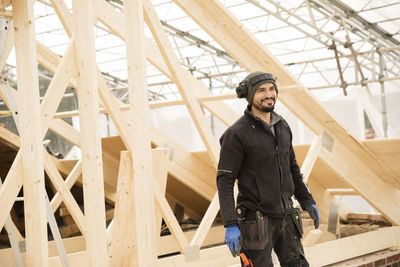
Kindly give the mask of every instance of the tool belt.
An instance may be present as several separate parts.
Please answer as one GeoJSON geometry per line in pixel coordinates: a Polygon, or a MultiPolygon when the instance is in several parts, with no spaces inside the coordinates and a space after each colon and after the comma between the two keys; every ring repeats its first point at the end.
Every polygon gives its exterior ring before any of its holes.
{"type": "MultiPolygon", "coordinates": [[[[264,250],[268,242],[272,242],[271,231],[269,223],[269,217],[264,215],[259,211],[254,212],[243,207],[239,206],[236,209],[239,225],[241,235],[240,236],[241,247],[246,250],[264,250]]],[[[282,222],[281,231],[285,231],[287,221],[289,216],[294,224],[301,238],[303,231],[301,221],[300,211],[297,209],[291,209],[283,218],[282,222]]]]}

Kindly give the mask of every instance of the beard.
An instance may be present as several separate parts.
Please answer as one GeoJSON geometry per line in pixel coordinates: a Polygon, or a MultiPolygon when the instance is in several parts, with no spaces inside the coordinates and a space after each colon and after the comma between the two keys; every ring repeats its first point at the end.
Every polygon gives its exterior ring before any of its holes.
{"type": "Polygon", "coordinates": [[[276,100],[277,99],[273,99],[273,103],[272,106],[265,106],[261,104],[263,103],[254,103],[253,101],[252,105],[252,108],[254,108],[261,112],[268,113],[273,111],[275,106],[276,100]]]}

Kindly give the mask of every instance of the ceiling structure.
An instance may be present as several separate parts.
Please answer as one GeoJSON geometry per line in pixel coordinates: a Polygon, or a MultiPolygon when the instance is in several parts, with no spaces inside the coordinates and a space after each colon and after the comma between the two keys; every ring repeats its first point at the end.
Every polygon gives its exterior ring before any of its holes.
{"type": "MultiPolygon", "coordinates": [[[[290,0],[220,0],[246,27],[273,54],[304,84],[315,92],[345,94],[354,86],[363,86],[369,94],[373,87],[382,95],[380,100],[383,108],[385,84],[400,85],[400,2],[392,0],[365,1],[315,0],[294,1],[290,0]]],[[[239,64],[172,1],[168,0],[152,0],[155,8],[170,39],[180,63],[189,70],[197,78],[201,80],[216,94],[233,94],[237,84],[247,73],[239,64]]],[[[123,42],[109,31],[105,26],[98,22],[96,32],[96,55],[99,68],[103,72],[115,94],[122,100],[126,102],[128,98],[127,87],[126,54],[123,42]]],[[[50,0],[37,0],[35,7],[37,40],[45,44],[57,54],[62,55],[66,48],[69,39],[50,4],[50,0]]],[[[150,101],[176,100],[180,97],[177,88],[170,79],[148,63],[147,70],[150,101]]],[[[123,12],[122,1],[118,0],[108,1],[118,12],[123,12]]],[[[8,62],[11,68],[16,65],[12,62],[8,62]]],[[[383,109],[381,113],[383,117],[387,112],[383,109]]],[[[148,37],[152,37],[147,27],[148,37]]],[[[66,97],[74,96],[70,92],[66,97]]]]}

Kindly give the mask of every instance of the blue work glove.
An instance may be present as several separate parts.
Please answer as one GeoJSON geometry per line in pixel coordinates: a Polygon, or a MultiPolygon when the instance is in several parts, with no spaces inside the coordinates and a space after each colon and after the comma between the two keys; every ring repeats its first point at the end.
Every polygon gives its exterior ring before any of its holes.
{"type": "Polygon", "coordinates": [[[315,204],[312,204],[308,206],[307,205],[306,210],[309,214],[312,219],[313,219],[315,228],[316,229],[318,228],[320,223],[320,219],[319,212],[315,204]]]}
{"type": "Polygon", "coordinates": [[[240,232],[239,228],[237,224],[232,224],[227,226],[226,225],[225,241],[229,248],[231,252],[233,257],[239,256],[240,254],[240,245],[239,240],[240,232]]]}

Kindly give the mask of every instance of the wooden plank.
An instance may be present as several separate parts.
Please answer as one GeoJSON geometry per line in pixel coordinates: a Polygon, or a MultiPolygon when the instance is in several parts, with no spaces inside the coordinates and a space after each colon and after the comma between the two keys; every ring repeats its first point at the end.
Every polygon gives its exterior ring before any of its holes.
{"type": "Polygon", "coordinates": [[[194,247],[200,249],[213,222],[219,210],[219,206],[218,193],[216,193],[209,206],[201,222],[197,231],[190,244],[191,247],[194,247]]]}
{"type": "Polygon", "coordinates": [[[155,195],[156,202],[158,207],[162,214],[165,221],[168,226],[169,229],[178,243],[179,249],[182,254],[186,252],[185,251],[188,247],[189,243],[184,235],[182,230],[173,212],[166,199],[162,194],[162,192],[158,184],[155,184],[154,197],[155,195]]]}
{"type": "MultiPolygon", "coordinates": [[[[160,256],[175,253],[179,251],[179,248],[174,238],[171,235],[161,236],[160,242],[158,242],[158,255],[160,256]]],[[[72,253],[81,252],[85,250],[85,241],[83,236],[77,236],[79,237],[64,238],[63,241],[67,253],[72,254],[72,253]]],[[[211,228],[210,232],[204,244],[205,246],[209,246],[219,244],[224,242],[225,228],[222,226],[217,226],[211,228]]],[[[9,249],[0,249],[0,262],[2,263],[2,267],[15,267],[13,256],[13,252],[9,249]]],[[[56,245],[54,241],[49,241],[49,257],[57,257],[58,255],[56,245]]],[[[195,230],[191,230],[189,231],[185,231],[184,233],[187,239],[191,239],[195,235],[195,230]]],[[[24,253],[22,253],[22,257],[24,258],[24,253]]]]}
{"type": "Polygon", "coordinates": [[[71,77],[73,76],[72,73],[75,69],[74,41],[74,39],[72,39],[69,44],[64,55],[61,60],[49,85],[43,100],[41,103],[42,127],[42,135],[45,135],[56,111],[64,94],[66,88],[71,77]]]}
{"type": "Polygon", "coordinates": [[[50,0],[50,4],[51,3],[65,30],[68,36],[70,36],[72,35],[72,31],[71,26],[72,28],[73,20],[72,15],[68,16],[64,16],[63,13],[64,12],[63,10],[64,8],[65,11],[67,8],[65,2],[62,0],[50,0]],[[59,7],[64,7],[62,9],[59,7]]]}
{"type": "Polygon", "coordinates": [[[134,249],[136,245],[136,237],[134,211],[134,199],[133,182],[132,159],[129,152],[123,151],[121,155],[120,165],[118,173],[118,183],[116,197],[115,209],[112,230],[112,234],[109,259],[109,266],[135,266],[135,257],[137,260],[137,249],[134,249]]]}
{"type": "Polygon", "coordinates": [[[301,241],[304,247],[309,247],[314,245],[318,240],[322,234],[322,231],[319,229],[313,229],[311,230],[303,236],[301,241]]]}
{"type": "MultiPolygon", "coordinates": [[[[71,171],[68,176],[65,180],[65,184],[69,191],[75,183],[81,176],[82,173],[81,160],[78,160],[74,167],[71,171]]],[[[59,192],[57,192],[54,196],[51,201],[51,205],[54,213],[62,202],[62,200],[61,196],[59,192]]]]}
{"type": "Polygon", "coordinates": [[[53,119],[49,127],[50,129],[64,138],[73,144],[79,147],[81,147],[81,143],[80,138],[79,131],[78,131],[65,121],[61,119],[53,119]]]}
{"type": "Polygon", "coordinates": [[[119,107],[122,102],[119,100],[117,100],[109,89],[107,84],[103,76],[98,69],[99,93],[100,97],[105,105],[112,120],[122,139],[126,145],[127,149],[132,153],[132,149],[133,145],[131,136],[132,136],[133,127],[133,123],[129,121],[126,117],[124,113],[122,113],[119,107]]]}
{"type": "MultiPolygon", "coordinates": [[[[169,155],[169,149],[165,148],[158,148],[152,150],[153,163],[154,162],[158,163],[153,165],[153,172],[155,183],[159,186],[160,192],[164,197],[166,192],[167,179],[168,175],[169,155]]],[[[158,210],[156,210],[156,224],[157,234],[158,240],[157,238],[157,243],[159,243],[161,236],[160,237],[161,232],[162,220],[162,213],[158,210]]]]}
{"type": "MultiPolygon", "coordinates": [[[[185,256],[183,255],[167,257],[157,260],[157,266],[185,266],[192,267],[211,266],[224,267],[228,266],[232,264],[240,264],[239,257],[232,257],[226,244],[221,246],[204,249],[200,251],[200,258],[196,260],[192,261],[186,261],[185,256]]],[[[68,256],[72,266],[78,266],[84,264],[86,264],[87,260],[86,251],[85,251],[68,254],[68,256]]],[[[62,267],[59,261],[59,257],[53,257],[49,259],[49,267],[62,267]]]]}
{"type": "Polygon", "coordinates": [[[15,148],[16,150],[19,149],[20,145],[20,140],[19,136],[15,134],[9,130],[2,126],[0,126],[0,139],[4,142],[6,143],[10,146],[15,148]]]}
{"type": "MultiPolygon", "coordinates": [[[[67,253],[73,253],[85,250],[85,241],[83,236],[77,236],[79,237],[64,238],[63,241],[67,253]]],[[[15,262],[13,256],[13,252],[11,251],[11,247],[6,249],[0,249],[0,261],[2,265],[0,266],[5,267],[15,267],[15,262]]],[[[55,241],[50,241],[48,242],[49,246],[49,258],[53,257],[58,256],[57,246],[55,241]]],[[[22,253],[23,262],[25,262],[25,253],[22,253]]],[[[62,266],[61,263],[60,266],[62,266]]]]}
{"type": "MultiPolygon", "coordinates": [[[[179,247],[175,239],[172,235],[165,235],[167,236],[162,236],[158,245],[158,255],[160,256],[175,253],[179,251],[179,247]]],[[[225,232],[225,228],[222,226],[216,226],[211,228],[207,237],[203,244],[203,246],[211,246],[223,243],[224,242],[225,232]]],[[[188,240],[192,239],[194,235],[197,232],[194,230],[184,231],[185,238],[188,240]]]]}
{"type": "Polygon", "coordinates": [[[25,229],[26,231],[27,266],[48,266],[47,231],[44,178],[41,126],[38,73],[37,67],[35,29],[33,7],[34,1],[13,1],[13,13],[15,37],[15,44],[17,68],[20,122],[19,129],[21,140],[21,154],[24,196],[25,229]]]}
{"type": "Polygon", "coordinates": [[[134,203],[136,240],[137,256],[134,263],[140,266],[152,266],[156,264],[157,255],[156,248],[157,236],[156,238],[155,206],[153,193],[154,177],[153,173],[151,149],[150,128],[149,117],[148,94],[146,75],[146,65],[144,51],[145,51],[144,30],[143,1],[140,0],[136,1],[124,1],[124,25],[126,33],[126,44],[128,75],[128,87],[130,108],[129,113],[129,118],[135,123],[135,127],[133,127],[131,140],[133,145],[130,149],[133,159],[132,170],[134,174],[133,188],[134,192],[134,203]]]}
{"type": "Polygon", "coordinates": [[[400,163],[399,165],[400,158],[400,154],[398,153],[400,150],[400,139],[396,139],[389,139],[367,140],[363,141],[363,145],[364,145],[376,156],[377,160],[381,162],[387,166],[400,178],[400,163]]]}
{"type": "MultiPolygon", "coordinates": [[[[8,238],[9,241],[13,252],[16,267],[23,267],[21,253],[16,232],[20,235],[20,234],[17,228],[13,222],[12,219],[11,215],[7,215],[6,221],[4,227],[7,232],[8,238]]],[[[2,185],[2,183],[1,178],[0,180],[0,189],[2,185]]]]}
{"type": "Polygon", "coordinates": [[[43,147],[45,169],[52,183],[57,190],[64,203],[70,212],[72,217],[73,217],[75,222],[78,226],[82,234],[86,236],[87,229],[86,224],[86,220],[80,208],[76,202],[72,194],[69,190],[64,181],[53,162],[51,157],[43,147]]]}
{"type": "Polygon", "coordinates": [[[239,257],[232,257],[231,253],[229,252],[229,248],[225,245],[223,245],[214,247],[200,250],[200,257],[196,259],[190,260],[192,261],[187,261],[184,255],[172,256],[164,258],[158,260],[157,266],[161,267],[180,266],[196,267],[207,266],[224,267],[235,264],[240,264],[240,260],[239,257]]]}
{"type": "MultiPolygon", "coordinates": [[[[315,167],[312,169],[311,176],[317,179],[320,184],[327,188],[349,188],[351,187],[337,171],[336,169],[332,167],[325,161],[320,157],[318,157],[315,164],[315,167]]],[[[310,145],[295,145],[294,148],[296,156],[297,163],[301,166],[305,158],[309,149],[310,145]]]]}
{"type": "Polygon", "coordinates": [[[11,52],[13,47],[14,47],[14,35],[13,24],[12,20],[9,22],[7,34],[7,39],[3,50],[0,59],[0,70],[3,70],[4,67],[11,52]]]}
{"type": "Polygon", "coordinates": [[[320,135],[321,136],[316,136],[313,141],[301,166],[301,172],[303,175],[303,179],[304,183],[306,183],[310,175],[316,161],[321,147],[322,142],[322,136],[320,135]]]}
{"type": "Polygon", "coordinates": [[[394,246],[398,246],[400,243],[400,227],[390,227],[386,228],[382,228],[378,230],[336,240],[318,244],[308,248],[305,248],[305,253],[312,267],[313,266],[322,266],[331,264],[380,250],[382,250],[394,246]]]}
{"type": "Polygon", "coordinates": [[[75,59],[78,76],[78,100],[80,115],[81,150],[84,199],[84,207],[86,224],[91,226],[86,228],[86,246],[88,254],[88,266],[94,266],[99,267],[107,265],[107,249],[106,232],[103,173],[99,120],[98,110],[99,104],[97,86],[98,88],[95,52],[94,37],[94,25],[95,21],[93,1],[85,1],[73,0],[74,28],[73,32],[76,34],[75,51],[75,59]]]}

